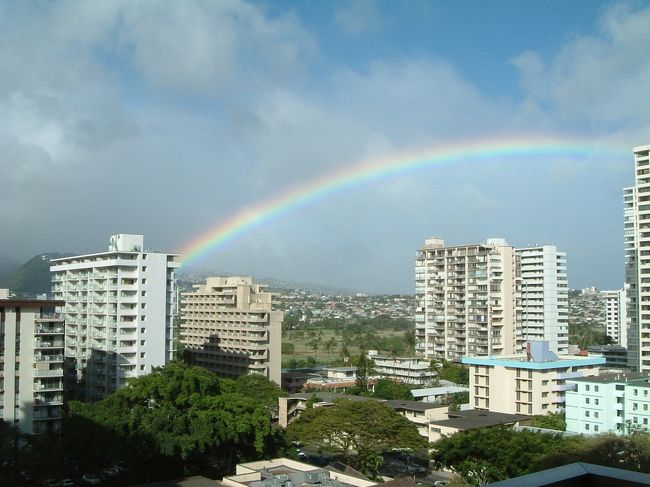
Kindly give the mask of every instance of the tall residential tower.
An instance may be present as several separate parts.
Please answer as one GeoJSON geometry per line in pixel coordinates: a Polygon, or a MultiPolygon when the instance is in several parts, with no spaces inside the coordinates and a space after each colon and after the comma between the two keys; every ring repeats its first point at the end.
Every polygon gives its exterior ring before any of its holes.
{"type": "Polygon", "coordinates": [[[557,247],[550,245],[517,249],[521,273],[521,305],[522,309],[520,327],[523,341],[548,341],[551,352],[562,353],[568,352],[568,288],[566,268],[566,253],[558,251],[557,247]]]}
{"type": "Polygon", "coordinates": [[[181,266],[177,255],[143,250],[143,235],[118,234],[110,237],[109,251],[52,260],[51,268],[54,296],[66,302],[63,312],[66,322],[65,355],[74,371],[71,381],[72,392],[77,397],[89,400],[98,400],[126,385],[127,379],[148,374],[154,366],[162,366],[172,359],[174,345],[173,326],[173,301],[175,281],[175,270],[181,266]]]}
{"type": "Polygon", "coordinates": [[[483,244],[454,246],[446,247],[443,238],[429,238],[416,255],[415,270],[417,307],[416,312],[416,351],[431,359],[460,361],[462,356],[483,356],[497,354],[511,354],[516,352],[518,340],[516,327],[518,311],[517,292],[519,281],[516,251],[502,239],[491,239],[483,244]]]}
{"type": "Polygon", "coordinates": [[[628,331],[627,335],[629,367],[640,372],[650,372],[650,366],[650,145],[634,147],[635,187],[624,189],[625,244],[626,264],[626,281],[628,296],[627,310],[628,318],[628,331]]]}

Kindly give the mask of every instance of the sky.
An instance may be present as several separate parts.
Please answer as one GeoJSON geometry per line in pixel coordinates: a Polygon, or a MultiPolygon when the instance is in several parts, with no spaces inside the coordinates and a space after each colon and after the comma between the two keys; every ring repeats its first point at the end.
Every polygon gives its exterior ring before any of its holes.
{"type": "Polygon", "coordinates": [[[401,152],[481,140],[505,140],[515,136],[568,137],[594,149],[592,155],[565,155],[446,164],[381,179],[298,206],[247,230],[193,262],[186,270],[231,273],[317,283],[370,292],[413,293],[415,252],[429,236],[442,236],[448,244],[478,243],[499,236],[518,247],[551,243],[566,251],[569,287],[621,288],[624,280],[622,188],[633,184],[632,147],[650,144],[650,2],[553,1],[274,1],[100,1],[0,1],[0,256],[18,261],[51,251],[87,253],[106,250],[110,234],[143,233],[146,247],[174,253],[241,211],[365,161],[401,152]]]}

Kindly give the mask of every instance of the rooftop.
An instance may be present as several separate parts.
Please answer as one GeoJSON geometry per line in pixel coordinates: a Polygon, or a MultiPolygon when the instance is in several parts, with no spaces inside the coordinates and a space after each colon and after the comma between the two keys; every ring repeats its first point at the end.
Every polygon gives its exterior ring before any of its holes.
{"type": "MultiPolygon", "coordinates": [[[[580,378],[568,379],[569,381],[574,382],[599,383],[618,383],[650,381],[650,375],[634,372],[623,372],[619,373],[613,373],[601,374],[597,376],[584,377],[580,378]]],[[[642,384],[634,384],[638,386],[642,384]]]]}
{"type": "Polygon", "coordinates": [[[528,361],[525,354],[518,354],[514,355],[504,355],[500,356],[494,355],[487,357],[462,357],[462,363],[470,365],[497,366],[535,370],[541,370],[560,369],[570,367],[580,367],[596,365],[604,365],[606,361],[605,357],[591,356],[586,357],[570,355],[559,355],[557,360],[538,362],[528,361]]]}
{"type": "Polygon", "coordinates": [[[376,401],[385,403],[388,406],[394,409],[405,409],[417,411],[425,411],[427,410],[442,407],[439,405],[419,401],[399,400],[386,400],[378,399],[362,396],[351,395],[323,392],[310,392],[306,393],[296,393],[289,396],[289,398],[307,400],[315,395],[322,400],[319,402],[327,402],[332,403],[340,399],[346,399],[356,401],[376,401]]]}
{"type": "Polygon", "coordinates": [[[445,387],[425,388],[411,390],[411,394],[415,398],[448,394],[460,393],[469,391],[469,387],[453,386],[449,386],[445,387]]]}
{"type": "Polygon", "coordinates": [[[450,418],[445,420],[431,421],[430,424],[440,426],[453,428],[461,431],[475,428],[493,426],[501,424],[509,424],[525,420],[531,418],[528,416],[471,409],[455,413],[450,418]]]}

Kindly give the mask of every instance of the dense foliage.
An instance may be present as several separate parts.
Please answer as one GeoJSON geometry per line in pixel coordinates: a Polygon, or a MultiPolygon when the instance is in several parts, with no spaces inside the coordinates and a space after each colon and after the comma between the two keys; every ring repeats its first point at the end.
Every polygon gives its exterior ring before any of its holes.
{"type": "Polygon", "coordinates": [[[162,478],[199,471],[211,464],[221,464],[227,470],[238,461],[249,460],[275,455],[284,446],[279,431],[271,429],[272,411],[282,390],[262,377],[245,376],[236,380],[219,380],[216,375],[202,368],[173,363],[135,380],[127,387],[94,404],[70,402],[70,414],[65,423],[65,446],[70,454],[89,467],[102,467],[109,457],[112,461],[127,461],[133,465],[146,465],[150,477],[162,478]]]}
{"type": "Polygon", "coordinates": [[[411,391],[411,387],[407,384],[402,383],[386,379],[381,379],[374,385],[374,390],[373,397],[381,399],[392,400],[414,400],[411,391]]]}
{"type": "Polygon", "coordinates": [[[386,405],[377,401],[361,401],[339,400],[333,406],[316,408],[305,410],[297,420],[290,424],[287,431],[290,437],[320,451],[327,451],[343,454],[346,461],[365,474],[375,479],[378,475],[382,460],[381,453],[392,448],[409,448],[415,452],[423,452],[429,443],[418,432],[414,424],[386,405]]]}
{"type": "Polygon", "coordinates": [[[443,438],[434,444],[434,452],[431,457],[435,467],[448,469],[460,475],[472,485],[476,485],[519,476],[536,470],[546,456],[553,454],[561,455],[575,447],[580,440],[572,438],[564,438],[559,435],[552,435],[525,431],[517,432],[507,426],[474,429],[443,438]]]}
{"type": "Polygon", "coordinates": [[[433,360],[431,364],[432,370],[437,371],[437,380],[446,380],[456,384],[469,385],[469,369],[461,365],[446,361],[438,362],[433,360]]]}
{"type": "Polygon", "coordinates": [[[532,426],[540,428],[543,428],[561,431],[566,431],[566,424],[565,415],[561,413],[551,413],[546,415],[539,415],[533,416],[532,422],[532,426]]]}

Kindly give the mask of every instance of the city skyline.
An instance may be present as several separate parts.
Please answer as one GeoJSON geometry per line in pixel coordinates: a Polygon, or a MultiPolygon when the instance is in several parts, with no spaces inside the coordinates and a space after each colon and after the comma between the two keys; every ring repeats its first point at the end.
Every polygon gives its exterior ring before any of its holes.
{"type": "Polygon", "coordinates": [[[263,2],[202,3],[189,1],[162,8],[160,4],[58,2],[45,6],[28,3],[1,3],[3,75],[0,104],[7,120],[0,128],[0,168],[8,177],[8,189],[0,198],[0,223],[9,230],[0,234],[0,254],[19,262],[48,250],[83,254],[103,247],[106,234],[143,233],[153,248],[175,252],[222,223],[292,190],[355,168],[356,163],[469,142],[543,138],[581,140],[583,153],[519,154],[517,158],[497,156],[480,163],[467,160],[377,179],[292,208],[247,231],[185,268],[311,282],[373,292],[413,293],[412,252],[425,238],[443,234],[450,244],[483,242],[501,236],[517,247],[552,244],[566,252],[569,286],[619,289],[625,280],[621,190],[634,182],[632,147],[647,144],[650,125],[650,64],[644,50],[650,41],[648,3],[573,2],[469,4],[374,2],[275,4],[263,2]]]}

